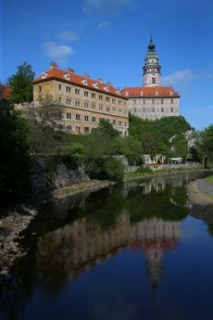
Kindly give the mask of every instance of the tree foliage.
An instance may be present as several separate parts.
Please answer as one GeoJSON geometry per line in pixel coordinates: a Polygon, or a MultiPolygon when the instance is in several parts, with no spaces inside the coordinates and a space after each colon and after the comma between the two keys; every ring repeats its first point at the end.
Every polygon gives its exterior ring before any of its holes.
{"type": "Polygon", "coordinates": [[[209,125],[208,127],[203,130],[200,134],[200,142],[199,146],[202,158],[206,158],[208,163],[212,165],[213,163],[213,125],[209,125]]]}
{"type": "Polygon", "coordinates": [[[7,102],[1,100],[0,111],[0,148],[1,152],[0,161],[0,192],[1,198],[6,199],[8,198],[13,199],[18,198],[28,192],[30,189],[31,182],[30,179],[32,173],[31,158],[29,152],[29,147],[27,141],[28,130],[26,120],[19,115],[7,102]]]}
{"type": "Polygon", "coordinates": [[[34,78],[35,73],[33,71],[31,65],[26,62],[22,62],[24,63],[20,65],[17,68],[17,73],[8,78],[8,84],[11,88],[11,92],[10,99],[12,103],[16,103],[31,102],[33,99],[33,86],[32,82],[34,78]]]}
{"type": "Polygon", "coordinates": [[[39,104],[35,106],[33,105],[28,106],[25,111],[26,118],[29,120],[29,142],[31,147],[31,151],[35,153],[43,153],[47,154],[55,152],[62,142],[62,135],[60,131],[56,131],[55,129],[58,128],[61,117],[61,107],[60,107],[54,103],[51,97],[47,95],[44,99],[40,100],[39,104]]]}
{"type": "Polygon", "coordinates": [[[109,122],[105,120],[101,120],[98,127],[92,130],[91,134],[88,137],[87,144],[85,152],[85,164],[87,172],[91,178],[100,179],[108,179],[118,181],[122,178],[124,173],[124,169],[121,163],[117,160],[112,157],[108,156],[112,154],[112,149],[113,141],[117,141],[120,138],[118,133],[109,122]]]}
{"type": "Polygon", "coordinates": [[[129,134],[139,141],[141,142],[142,154],[149,154],[153,156],[157,154],[163,154],[168,157],[172,156],[181,156],[186,157],[188,152],[187,147],[187,142],[183,134],[190,129],[190,126],[186,120],[182,117],[165,117],[154,121],[144,120],[138,117],[134,116],[130,116],[130,121],[129,134]],[[172,136],[173,138],[171,142],[172,136]]]}

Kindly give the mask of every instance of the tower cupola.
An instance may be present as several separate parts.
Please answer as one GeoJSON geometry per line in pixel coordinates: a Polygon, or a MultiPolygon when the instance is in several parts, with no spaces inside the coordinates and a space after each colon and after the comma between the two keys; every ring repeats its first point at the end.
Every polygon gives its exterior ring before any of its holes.
{"type": "Polygon", "coordinates": [[[148,51],[146,55],[145,62],[145,64],[143,68],[143,86],[145,87],[149,87],[160,86],[161,84],[161,66],[159,65],[159,61],[157,51],[156,53],[155,45],[152,39],[152,34],[150,37],[150,41],[148,47],[148,51]]]}

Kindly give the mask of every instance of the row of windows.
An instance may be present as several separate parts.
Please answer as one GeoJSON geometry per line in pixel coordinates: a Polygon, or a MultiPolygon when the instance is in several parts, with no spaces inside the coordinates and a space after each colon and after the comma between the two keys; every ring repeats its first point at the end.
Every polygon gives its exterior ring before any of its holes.
{"type": "MultiPolygon", "coordinates": [[[[73,127],[69,125],[65,127],[65,126],[61,124],[58,128],[61,130],[66,130],[70,132],[74,132],[81,133],[81,131],[82,131],[80,126],[76,126],[75,128],[71,128],[73,127]]],[[[90,128],[88,127],[83,127],[83,131],[84,133],[88,133],[90,132],[90,128]]],[[[122,135],[126,136],[127,134],[126,130],[125,132],[119,131],[119,133],[122,137],[122,135]]]]}
{"type": "MultiPolygon", "coordinates": [[[[61,130],[66,130],[72,132],[70,131],[75,132],[81,133],[79,132],[81,132],[81,127],[77,126],[75,128],[71,128],[73,127],[69,125],[66,126],[61,124],[57,127],[61,130]]],[[[84,127],[83,129],[84,133],[88,133],[90,132],[90,128],[88,127],[84,127]]]]}
{"type": "MultiPolygon", "coordinates": [[[[83,115],[77,114],[75,116],[75,120],[81,120],[83,116],[84,122],[85,121],[89,121],[91,120],[93,122],[97,122],[97,118],[94,116],[90,117],[92,116],[87,115],[81,116],[83,115]]],[[[72,119],[72,114],[68,112],[65,114],[66,118],[67,119],[72,119]]],[[[118,121],[118,125],[121,126],[123,126],[123,124],[126,128],[126,122],[118,121]]],[[[117,121],[116,120],[112,120],[112,124],[115,125],[117,125],[117,121]]],[[[105,119],[108,120],[110,122],[111,122],[110,119],[105,119]]],[[[62,113],[61,116],[63,117],[62,113]]]]}
{"type": "MultiPolygon", "coordinates": [[[[113,104],[116,104],[116,98],[111,98],[108,96],[104,96],[101,94],[97,94],[93,92],[89,92],[90,91],[83,90],[83,93],[84,97],[89,97],[89,93],[90,93],[91,98],[94,99],[98,98],[101,101],[103,101],[105,97],[105,101],[108,102],[110,102],[110,99],[113,104]]],[[[81,91],[79,88],[75,88],[74,91],[75,95],[80,95],[81,91]]],[[[66,91],[67,93],[71,93],[71,88],[70,86],[66,86],[66,91]]],[[[62,90],[62,86],[60,83],[58,86],[58,90],[60,91],[62,90]]],[[[120,105],[122,104],[122,100],[118,99],[117,101],[118,105],[120,105]]],[[[125,105],[125,100],[124,103],[125,105]]],[[[40,89],[41,91],[41,88],[40,89]]]]}
{"type": "Polygon", "coordinates": [[[161,112],[161,113],[168,112],[166,113],[171,112],[177,112],[178,110],[172,107],[170,108],[159,108],[161,109],[155,108],[157,109],[153,108],[141,108],[143,109],[139,108],[140,109],[134,108],[134,113],[144,113],[149,112],[154,113],[158,112],[156,113],[161,112]]]}
{"type": "MultiPolygon", "coordinates": [[[[106,106],[106,108],[103,104],[99,103],[97,107],[97,104],[94,102],[90,102],[86,100],[82,102],[80,101],[82,100],[75,99],[74,103],[75,107],[83,107],[89,109],[91,105],[91,109],[94,110],[105,111],[109,113],[109,112],[113,112],[115,113],[117,112],[126,114],[127,112],[127,110],[120,107],[118,109],[114,106],[106,106]]],[[[72,99],[70,98],[66,98],[66,105],[68,106],[72,106],[72,99]]],[[[62,97],[59,97],[59,102],[61,105],[62,101],[62,97]]]]}
{"type": "Polygon", "coordinates": [[[148,100],[144,99],[134,99],[133,102],[135,105],[138,104],[167,104],[165,103],[169,104],[173,104],[177,101],[174,99],[146,99],[148,100]]]}

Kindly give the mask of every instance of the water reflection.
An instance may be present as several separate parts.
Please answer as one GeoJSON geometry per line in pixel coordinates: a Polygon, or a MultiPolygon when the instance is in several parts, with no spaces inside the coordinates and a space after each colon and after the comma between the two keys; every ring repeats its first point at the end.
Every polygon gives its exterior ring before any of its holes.
{"type": "Polygon", "coordinates": [[[128,247],[135,250],[142,249],[147,258],[147,265],[150,277],[152,287],[156,287],[159,281],[163,262],[162,261],[164,250],[172,250],[178,244],[181,234],[181,226],[179,221],[167,221],[157,218],[153,218],[140,222],[131,224],[129,213],[123,213],[119,215],[114,226],[107,231],[103,230],[96,224],[84,218],[78,220],[71,224],[47,234],[39,239],[38,244],[38,265],[39,269],[42,273],[51,275],[54,282],[56,273],[58,279],[59,273],[64,280],[68,278],[71,280],[84,270],[88,270],[98,264],[104,263],[106,259],[110,259],[119,250],[124,247],[128,247]]]}
{"type": "MultiPolygon", "coordinates": [[[[173,266],[167,264],[168,254],[181,247],[184,236],[183,224],[190,212],[186,191],[183,187],[188,180],[199,178],[199,174],[191,176],[187,174],[164,177],[158,177],[144,181],[132,181],[110,189],[101,191],[75,201],[71,198],[63,199],[48,205],[38,220],[37,230],[30,229],[31,233],[37,233],[36,247],[29,251],[28,256],[19,260],[15,267],[16,276],[21,280],[16,296],[21,296],[18,304],[9,305],[8,310],[14,314],[14,319],[30,319],[33,312],[38,315],[44,298],[51,301],[51,296],[58,297],[54,301],[56,310],[61,310],[61,305],[55,301],[63,301],[70,313],[64,318],[69,319],[74,309],[77,315],[75,319],[95,319],[86,314],[76,306],[84,304],[85,309],[89,308],[85,302],[90,298],[90,304],[96,306],[94,292],[88,291],[94,286],[99,289],[102,294],[102,310],[107,309],[105,298],[110,300],[112,295],[120,296],[120,305],[128,305],[128,301],[132,301],[131,309],[140,309],[143,302],[137,302],[140,296],[138,292],[149,301],[150,293],[161,292],[163,300],[170,299],[170,295],[164,296],[161,288],[172,286],[172,290],[176,290],[180,300],[182,296],[182,288],[177,287],[173,280],[180,275],[180,280],[185,287],[185,274],[190,278],[191,270],[188,272],[182,267],[186,260],[192,271],[195,265],[190,266],[190,254],[201,256],[200,261],[204,261],[205,250],[196,251],[198,246],[191,251],[189,245],[186,252],[183,251],[171,259],[173,266]],[[71,298],[69,288],[66,294],[68,302],[64,302],[64,290],[68,287],[70,283],[73,291],[71,298]],[[90,285],[84,283],[85,275],[91,275],[88,280],[90,285]],[[108,287],[105,279],[107,275],[112,287],[108,287]],[[93,278],[98,269],[99,274],[98,281],[93,278]],[[138,270],[135,274],[129,267],[138,270]],[[175,276],[169,279],[168,272],[175,276]],[[144,267],[144,274],[141,268],[140,262],[144,267]],[[82,287],[88,294],[83,294],[82,287]],[[121,286],[124,290],[121,295],[121,286]],[[136,288],[139,281],[140,285],[136,288]]],[[[159,319],[151,316],[154,309],[143,306],[147,311],[147,319],[159,319]]],[[[198,233],[194,231],[194,221],[189,225],[195,238],[198,233]]],[[[46,319],[57,319],[49,313],[46,319]]],[[[158,297],[159,309],[162,301],[158,297]]],[[[196,271],[200,271],[200,265],[196,271]]],[[[196,283],[193,277],[192,283],[196,283]]],[[[96,318],[102,318],[103,314],[96,318]]]]}
{"type": "Polygon", "coordinates": [[[58,229],[43,235],[38,239],[38,251],[37,253],[38,267],[41,273],[51,275],[52,282],[60,280],[60,284],[67,279],[72,280],[85,270],[89,270],[98,264],[102,264],[113,256],[123,248],[129,248],[133,250],[138,250],[146,255],[148,272],[150,276],[151,287],[156,287],[160,279],[163,263],[163,254],[164,250],[172,250],[179,242],[181,235],[181,229],[180,220],[187,215],[188,210],[186,193],[181,187],[184,180],[180,179],[168,181],[162,176],[144,183],[138,182],[131,182],[123,188],[119,188],[110,195],[109,194],[106,202],[105,197],[101,197],[95,201],[90,201],[86,207],[80,209],[82,217],[58,229]],[[106,215],[111,216],[110,223],[106,225],[106,215]],[[90,207],[90,213],[84,214],[90,207]],[[119,205],[115,206],[115,195],[116,201],[119,205]]]}

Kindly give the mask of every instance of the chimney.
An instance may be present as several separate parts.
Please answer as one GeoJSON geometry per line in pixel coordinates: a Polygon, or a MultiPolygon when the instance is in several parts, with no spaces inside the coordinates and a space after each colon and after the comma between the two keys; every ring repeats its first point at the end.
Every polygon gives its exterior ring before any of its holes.
{"type": "Polygon", "coordinates": [[[74,69],[69,67],[67,69],[68,72],[75,73],[74,69]]]}
{"type": "Polygon", "coordinates": [[[58,68],[58,65],[56,61],[51,61],[50,63],[50,67],[51,69],[54,68],[58,68]]]}

